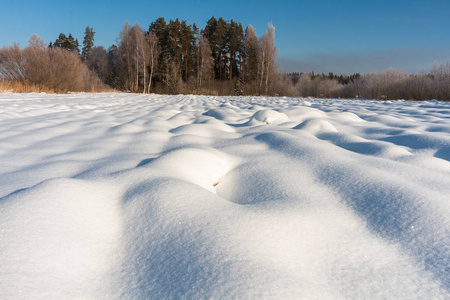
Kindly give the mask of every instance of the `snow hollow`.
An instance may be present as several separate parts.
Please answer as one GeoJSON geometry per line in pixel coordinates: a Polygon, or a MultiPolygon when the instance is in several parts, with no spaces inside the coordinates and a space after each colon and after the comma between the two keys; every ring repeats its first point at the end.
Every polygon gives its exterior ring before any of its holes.
{"type": "Polygon", "coordinates": [[[450,103],[435,101],[424,102],[246,97],[171,96],[119,94],[0,94],[0,299],[203,299],[207,298],[300,299],[450,299],[450,103]]]}

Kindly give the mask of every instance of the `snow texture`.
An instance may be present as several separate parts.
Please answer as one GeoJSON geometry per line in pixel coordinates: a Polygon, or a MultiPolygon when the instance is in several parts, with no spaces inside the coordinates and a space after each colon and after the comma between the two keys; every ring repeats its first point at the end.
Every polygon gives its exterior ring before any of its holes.
{"type": "Polygon", "coordinates": [[[119,94],[0,94],[0,299],[236,299],[450,299],[450,103],[431,101],[424,102],[244,97],[171,96],[119,94]]]}

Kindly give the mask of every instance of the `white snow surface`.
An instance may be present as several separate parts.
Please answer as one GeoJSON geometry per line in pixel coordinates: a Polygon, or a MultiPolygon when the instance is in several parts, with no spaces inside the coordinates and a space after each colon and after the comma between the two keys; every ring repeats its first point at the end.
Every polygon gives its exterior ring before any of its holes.
{"type": "Polygon", "coordinates": [[[122,94],[0,94],[0,299],[249,299],[450,299],[450,103],[431,101],[424,102],[246,97],[171,96],[122,94]]]}

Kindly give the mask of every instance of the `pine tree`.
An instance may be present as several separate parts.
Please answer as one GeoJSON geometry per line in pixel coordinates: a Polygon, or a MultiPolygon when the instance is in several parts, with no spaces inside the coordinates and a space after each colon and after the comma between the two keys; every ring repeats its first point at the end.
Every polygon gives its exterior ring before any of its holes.
{"type": "Polygon", "coordinates": [[[256,83],[258,72],[258,37],[256,36],[256,32],[254,28],[250,24],[246,29],[245,34],[243,50],[243,65],[242,76],[244,83],[251,83],[251,93],[254,94],[256,93],[256,83]]]}
{"type": "Polygon", "coordinates": [[[241,56],[243,41],[243,32],[242,25],[232,20],[229,23],[222,18],[217,19],[213,16],[207,23],[206,27],[201,32],[202,36],[206,38],[210,42],[211,51],[214,62],[214,66],[215,78],[218,80],[225,80],[227,79],[232,80],[234,77],[239,76],[241,56]]]}
{"type": "Polygon", "coordinates": [[[224,39],[223,33],[224,33],[222,28],[219,30],[218,27],[218,21],[213,15],[207,22],[206,27],[201,31],[202,36],[206,38],[209,41],[214,65],[214,72],[216,80],[221,78],[221,48],[223,37],[224,39]],[[221,31],[219,34],[218,31],[221,31]]]}
{"type": "Polygon", "coordinates": [[[69,35],[64,43],[64,48],[68,50],[68,51],[77,52],[79,55],[79,44],[77,39],[73,39],[75,38],[69,33],[69,35]]]}
{"type": "Polygon", "coordinates": [[[217,27],[215,33],[215,47],[217,47],[217,55],[218,53],[217,59],[218,69],[219,79],[224,80],[226,79],[226,66],[228,62],[227,49],[227,29],[228,25],[226,21],[221,17],[217,23],[217,27]]]}
{"type": "Polygon", "coordinates": [[[230,81],[235,77],[239,76],[240,61],[237,59],[242,51],[243,39],[243,33],[242,24],[236,22],[231,20],[227,27],[227,35],[226,52],[228,53],[227,57],[229,57],[229,62],[228,69],[229,67],[228,76],[230,81]]]}
{"type": "Polygon", "coordinates": [[[108,71],[107,69],[108,74],[107,76],[106,83],[111,86],[111,87],[120,89],[122,88],[120,79],[119,74],[120,70],[119,67],[119,62],[120,60],[118,46],[113,44],[108,48],[107,53],[108,71]]]}
{"type": "Polygon", "coordinates": [[[61,32],[58,38],[57,38],[53,44],[53,47],[62,48],[64,48],[64,43],[67,39],[66,35],[62,33],[61,32]]]}
{"type": "Polygon", "coordinates": [[[85,30],[85,34],[83,42],[83,46],[81,55],[81,59],[84,61],[87,61],[92,51],[94,44],[94,36],[95,32],[94,32],[92,27],[87,26],[85,30]]]}
{"type": "Polygon", "coordinates": [[[79,55],[79,44],[77,39],[74,39],[72,35],[66,36],[65,34],[61,33],[57,39],[55,41],[52,46],[53,47],[61,48],[64,49],[68,51],[75,52],[79,55]]]}
{"type": "MultiPolygon", "coordinates": [[[[182,26],[178,18],[174,21],[171,19],[167,27],[168,33],[168,39],[169,61],[169,65],[176,65],[180,81],[182,78],[182,59],[183,51],[181,38],[182,26]]],[[[172,72],[172,76],[173,74],[176,72],[172,72]]]]}
{"type": "Polygon", "coordinates": [[[195,50],[196,44],[196,35],[198,34],[198,30],[195,24],[191,25],[187,25],[186,21],[183,20],[181,23],[181,41],[182,47],[183,65],[182,67],[184,75],[184,80],[187,81],[189,73],[194,67],[195,50]]]}
{"type": "Polygon", "coordinates": [[[154,70],[159,70],[159,74],[157,74],[157,78],[159,78],[159,81],[162,82],[164,81],[169,63],[168,37],[168,31],[166,22],[164,18],[160,17],[156,21],[151,23],[148,33],[154,33],[157,39],[158,47],[159,45],[158,66],[154,70]]]}

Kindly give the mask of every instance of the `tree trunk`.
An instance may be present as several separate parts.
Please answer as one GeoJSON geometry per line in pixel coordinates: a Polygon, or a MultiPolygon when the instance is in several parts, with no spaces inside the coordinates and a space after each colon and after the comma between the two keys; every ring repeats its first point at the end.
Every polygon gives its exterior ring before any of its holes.
{"type": "Polygon", "coordinates": [[[153,69],[154,69],[153,65],[152,65],[150,73],[148,88],[148,92],[150,95],[151,89],[152,80],[153,74],[153,69]]]}
{"type": "Polygon", "coordinates": [[[155,62],[153,49],[151,49],[150,56],[150,68],[149,81],[147,91],[150,95],[151,90],[151,86],[153,74],[154,66],[155,62]]]}
{"type": "MultiPolygon", "coordinates": [[[[259,88],[261,91],[263,84],[264,76],[264,72],[265,56],[265,49],[263,49],[261,62],[261,70],[260,79],[259,88]]],[[[265,45],[261,46],[264,47],[264,46],[265,45]]]]}
{"type": "Polygon", "coordinates": [[[267,64],[266,76],[265,89],[265,95],[268,95],[268,91],[269,79],[269,61],[267,64]]]}

